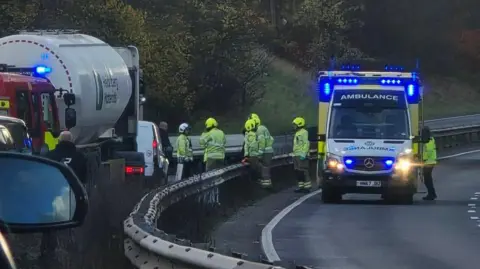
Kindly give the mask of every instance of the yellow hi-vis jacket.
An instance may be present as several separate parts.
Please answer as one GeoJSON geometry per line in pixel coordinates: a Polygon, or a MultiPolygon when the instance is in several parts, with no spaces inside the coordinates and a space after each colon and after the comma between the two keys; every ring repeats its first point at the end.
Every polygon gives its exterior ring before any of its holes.
{"type": "Polygon", "coordinates": [[[226,138],[224,132],[217,128],[213,128],[207,132],[202,133],[199,142],[200,146],[204,149],[204,163],[209,159],[215,159],[222,160],[225,158],[225,154],[226,138]]]}
{"type": "Polygon", "coordinates": [[[193,151],[191,146],[191,142],[190,138],[186,135],[182,133],[183,134],[180,134],[176,141],[177,155],[177,157],[184,158],[193,158],[193,151]]]}
{"type": "Polygon", "coordinates": [[[435,139],[432,137],[429,142],[424,145],[423,159],[425,165],[435,165],[437,162],[437,155],[436,148],[435,139]]]}
{"type": "Polygon", "coordinates": [[[302,128],[298,130],[297,130],[294,137],[293,146],[293,155],[296,156],[305,158],[308,156],[310,148],[310,143],[308,139],[308,132],[306,129],[302,128]]]}
{"type": "Polygon", "coordinates": [[[247,157],[255,157],[260,155],[259,148],[259,142],[258,142],[256,133],[252,131],[249,131],[245,133],[244,140],[244,156],[247,157]]]}
{"type": "Polygon", "coordinates": [[[261,155],[264,153],[272,153],[274,152],[273,147],[274,140],[266,126],[262,125],[259,125],[256,132],[258,142],[259,154],[261,155]]]}

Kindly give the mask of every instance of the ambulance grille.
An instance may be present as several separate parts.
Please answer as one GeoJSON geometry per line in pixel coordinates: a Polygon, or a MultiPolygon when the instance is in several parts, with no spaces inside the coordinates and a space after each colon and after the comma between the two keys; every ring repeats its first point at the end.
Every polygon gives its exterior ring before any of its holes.
{"type": "Polygon", "coordinates": [[[385,157],[381,157],[359,156],[355,157],[354,156],[350,157],[345,157],[353,160],[353,165],[351,168],[352,170],[363,171],[373,172],[376,171],[385,171],[391,169],[391,166],[389,167],[385,164],[384,159],[385,161],[385,157]],[[366,162],[369,163],[367,160],[369,160],[373,161],[373,165],[374,166],[370,167],[367,165],[365,165],[366,162]]]}

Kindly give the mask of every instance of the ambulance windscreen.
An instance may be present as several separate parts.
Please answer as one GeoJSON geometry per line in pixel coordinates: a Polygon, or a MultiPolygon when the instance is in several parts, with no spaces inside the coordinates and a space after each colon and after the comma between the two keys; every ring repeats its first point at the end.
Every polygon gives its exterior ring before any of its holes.
{"type": "Polygon", "coordinates": [[[393,93],[383,93],[379,91],[358,91],[353,92],[340,90],[335,92],[330,116],[329,138],[354,139],[409,139],[410,135],[406,100],[403,92],[393,93]]]}

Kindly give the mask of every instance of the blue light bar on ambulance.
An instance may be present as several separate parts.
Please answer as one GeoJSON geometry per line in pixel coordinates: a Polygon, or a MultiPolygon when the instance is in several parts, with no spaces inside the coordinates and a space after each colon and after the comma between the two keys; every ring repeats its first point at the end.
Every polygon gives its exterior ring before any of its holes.
{"type": "Polygon", "coordinates": [[[323,90],[324,94],[329,95],[330,95],[331,91],[331,87],[330,83],[325,83],[323,86],[323,90]]]}
{"type": "Polygon", "coordinates": [[[387,71],[404,71],[405,69],[405,68],[401,66],[385,65],[385,66],[384,70],[387,71]]]}
{"type": "Polygon", "coordinates": [[[333,78],[335,79],[335,83],[341,85],[351,85],[362,84],[393,85],[402,85],[404,82],[404,80],[395,78],[369,78],[371,77],[364,78],[360,78],[344,77],[346,78],[341,77],[343,78],[333,78]]]}
{"type": "Polygon", "coordinates": [[[413,84],[409,84],[407,87],[407,95],[409,96],[413,96],[415,93],[415,86],[413,84]]]}
{"type": "Polygon", "coordinates": [[[358,79],[354,78],[356,79],[348,78],[338,78],[337,81],[338,84],[358,84],[358,79]]]}
{"type": "Polygon", "coordinates": [[[349,71],[347,70],[355,71],[359,71],[360,69],[360,65],[348,64],[346,65],[342,65],[341,68],[342,71],[349,71]]]}
{"type": "Polygon", "coordinates": [[[42,66],[38,66],[36,67],[35,68],[35,73],[40,75],[44,75],[52,72],[52,69],[50,67],[42,66]]]}
{"type": "Polygon", "coordinates": [[[375,64],[375,67],[371,64],[363,66],[363,69],[361,65],[357,64],[345,64],[341,65],[340,70],[345,71],[362,71],[360,70],[367,71],[377,71],[398,72],[402,72],[406,70],[403,66],[389,65],[389,64],[381,66],[382,65],[375,64]]]}
{"type": "Polygon", "coordinates": [[[321,102],[329,102],[335,85],[349,86],[368,85],[378,85],[387,86],[404,87],[407,95],[408,102],[412,104],[417,103],[420,99],[420,87],[419,82],[415,79],[396,78],[378,77],[328,77],[320,77],[319,84],[318,83],[319,98],[321,102]]]}
{"type": "Polygon", "coordinates": [[[386,85],[397,85],[395,84],[399,85],[403,82],[402,81],[398,79],[383,79],[379,82],[381,82],[381,84],[386,85]]]}

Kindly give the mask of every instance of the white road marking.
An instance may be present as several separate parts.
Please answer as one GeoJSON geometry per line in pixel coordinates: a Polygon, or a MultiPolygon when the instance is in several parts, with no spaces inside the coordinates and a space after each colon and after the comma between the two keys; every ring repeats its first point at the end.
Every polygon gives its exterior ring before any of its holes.
{"type": "Polygon", "coordinates": [[[468,204],[469,207],[476,207],[476,204],[468,204]]]}
{"type": "Polygon", "coordinates": [[[480,148],[479,150],[475,150],[464,152],[463,152],[456,154],[450,155],[439,157],[438,156],[437,160],[440,160],[452,158],[465,155],[475,153],[480,152],[480,148]]]}
{"type": "Polygon", "coordinates": [[[480,195],[480,192],[476,192],[475,195],[480,195]]]}
{"type": "Polygon", "coordinates": [[[429,120],[425,120],[425,122],[428,126],[428,123],[436,122],[446,120],[450,120],[464,118],[474,117],[480,115],[480,114],[474,114],[472,115],[456,116],[454,116],[446,118],[433,119],[429,120]]]}
{"type": "Polygon", "coordinates": [[[262,231],[261,239],[262,249],[266,256],[269,261],[280,261],[280,258],[277,253],[273,244],[273,240],[272,233],[273,230],[276,226],[288,213],[308,199],[322,192],[320,188],[319,190],[314,191],[301,197],[293,203],[288,206],[281,211],[266,225],[262,231]]]}
{"type": "MultiPolygon", "coordinates": [[[[280,221],[290,212],[295,208],[300,205],[308,199],[322,192],[322,190],[320,189],[305,195],[301,197],[293,203],[288,206],[281,211],[262,229],[261,238],[261,243],[262,249],[265,255],[270,262],[280,261],[280,258],[274,247],[272,234],[273,230],[280,221]]],[[[480,152],[480,149],[479,149],[446,156],[440,157],[436,159],[440,160],[447,159],[465,155],[480,152]]],[[[471,200],[478,200],[478,197],[472,197],[471,200]]],[[[480,219],[477,217],[471,217],[471,219],[480,219]]]]}
{"type": "Polygon", "coordinates": [[[468,210],[468,213],[476,213],[476,210],[468,210]]]}

